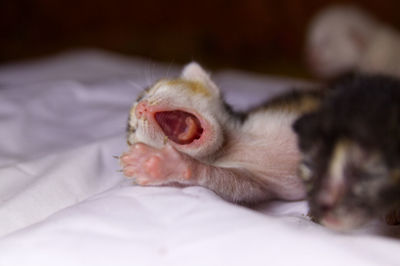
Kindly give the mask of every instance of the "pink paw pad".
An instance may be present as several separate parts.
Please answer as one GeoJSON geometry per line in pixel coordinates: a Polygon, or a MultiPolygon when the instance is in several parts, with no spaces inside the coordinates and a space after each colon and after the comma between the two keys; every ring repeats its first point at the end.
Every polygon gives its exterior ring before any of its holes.
{"type": "Polygon", "coordinates": [[[125,176],[135,178],[137,183],[141,185],[156,185],[171,182],[178,182],[190,179],[191,175],[191,171],[188,160],[171,146],[167,144],[166,146],[161,149],[154,148],[142,143],[138,143],[133,145],[132,145],[129,152],[123,154],[120,159],[121,164],[123,168],[123,172],[125,176]]]}
{"type": "Polygon", "coordinates": [[[159,168],[162,168],[160,164],[161,163],[161,159],[160,158],[156,156],[152,156],[144,163],[143,167],[145,167],[147,172],[151,177],[156,178],[161,176],[160,170],[162,170],[159,168]]]}

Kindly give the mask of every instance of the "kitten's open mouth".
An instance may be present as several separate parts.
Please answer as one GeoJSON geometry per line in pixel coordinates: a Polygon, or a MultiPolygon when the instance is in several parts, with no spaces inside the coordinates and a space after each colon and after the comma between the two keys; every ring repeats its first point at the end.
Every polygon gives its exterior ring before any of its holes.
{"type": "Polygon", "coordinates": [[[155,113],[155,119],[163,131],[166,136],[171,140],[178,144],[190,144],[195,140],[200,138],[203,132],[203,129],[200,122],[198,118],[192,114],[184,111],[178,110],[168,111],[159,112],[155,113]]]}

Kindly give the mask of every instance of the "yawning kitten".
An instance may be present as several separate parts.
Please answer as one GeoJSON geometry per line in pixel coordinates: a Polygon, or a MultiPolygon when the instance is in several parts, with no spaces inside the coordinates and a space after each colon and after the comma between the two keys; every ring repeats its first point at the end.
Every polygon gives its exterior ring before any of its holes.
{"type": "Polygon", "coordinates": [[[179,78],[161,80],[143,92],[131,110],[128,128],[128,143],[131,149],[121,156],[124,174],[135,179],[139,185],[160,185],[172,183],[203,186],[214,191],[222,197],[232,202],[253,203],[274,198],[293,200],[301,199],[305,195],[302,183],[296,174],[299,157],[295,135],[291,127],[292,123],[300,114],[313,109],[318,105],[322,93],[317,91],[309,92],[293,92],[269,101],[264,105],[254,108],[246,113],[236,113],[224,102],[219,89],[212,81],[204,70],[197,63],[191,63],[185,67],[179,78]]]}

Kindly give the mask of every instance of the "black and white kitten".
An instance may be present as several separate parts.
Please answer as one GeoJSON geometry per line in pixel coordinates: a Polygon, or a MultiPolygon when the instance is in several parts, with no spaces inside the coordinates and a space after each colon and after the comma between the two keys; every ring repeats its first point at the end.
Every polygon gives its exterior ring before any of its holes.
{"type": "Polygon", "coordinates": [[[400,220],[399,208],[400,204],[400,81],[396,79],[382,76],[349,76],[333,84],[330,91],[317,110],[304,115],[296,120],[293,127],[298,136],[298,142],[302,155],[302,161],[299,167],[299,173],[303,180],[306,187],[311,217],[327,227],[341,231],[345,231],[358,227],[374,217],[386,215],[387,224],[398,224],[400,220]]]}

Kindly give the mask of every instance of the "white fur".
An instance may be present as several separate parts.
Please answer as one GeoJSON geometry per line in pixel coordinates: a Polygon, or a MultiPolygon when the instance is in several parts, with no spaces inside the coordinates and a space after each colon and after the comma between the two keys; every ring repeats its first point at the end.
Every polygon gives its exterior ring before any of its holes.
{"type": "MultiPolygon", "coordinates": [[[[197,159],[201,159],[213,154],[219,149],[223,142],[222,126],[224,128],[229,115],[224,110],[220,103],[219,89],[211,80],[206,72],[196,63],[191,63],[185,67],[180,78],[187,81],[199,82],[208,93],[206,94],[191,91],[184,82],[177,82],[171,85],[169,80],[162,80],[152,86],[141,101],[147,101],[167,110],[185,110],[193,113],[196,112],[207,122],[210,127],[211,131],[206,132],[210,137],[209,141],[200,146],[172,144],[179,150],[197,159]]],[[[127,136],[130,143],[141,142],[159,148],[164,145],[164,135],[159,128],[149,121],[139,120],[132,114],[129,122],[132,128],[136,128],[136,132],[127,136]]],[[[136,102],[132,108],[135,108],[136,102]]]]}
{"type": "MultiPolygon", "coordinates": [[[[249,113],[247,120],[242,124],[228,113],[225,107],[218,88],[211,80],[208,74],[196,63],[191,63],[185,67],[181,75],[181,79],[173,80],[162,80],[151,87],[141,100],[152,105],[148,108],[158,108],[163,111],[172,110],[181,110],[191,112],[208,126],[201,138],[206,137],[197,147],[194,143],[181,145],[169,141],[179,151],[185,153],[198,160],[192,170],[197,172],[197,180],[194,184],[206,186],[231,201],[248,202],[254,202],[274,197],[292,200],[303,198],[305,194],[301,180],[297,177],[296,173],[299,157],[295,135],[291,128],[292,121],[300,114],[276,109],[272,110],[262,109],[249,113]]],[[[135,118],[135,104],[129,121],[131,128],[136,128],[136,132],[131,132],[128,137],[131,143],[142,142],[160,149],[164,144],[164,134],[155,121],[140,119],[135,118]]]]}
{"type": "Polygon", "coordinates": [[[350,70],[358,70],[364,72],[373,73],[377,72],[387,74],[400,75],[400,49],[400,40],[399,34],[389,27],[383,24],[378,22],[368,14],[358,8],[346,6],[335,6],[322,11],[314,18],[310,26],[307,38],[306,49],[307,60],[313,72],[318,76],[325,78],[329,78],[350,70]]]}
{"type": "Polygon", "coordinates": [[[187,65],[184,68],[181,75],[181,78],[188,80],[195,81],[197,81],[205,85],[214,95],[219,96],[220,94],[219,88],[214,84],[210,78],[210,77],[206,72],[199,64],[195,62],[192,62],[187,65]]]}
{"type": "Polygon", "coordinates": [[[394,30],[389,27],[381,27],[375,34],[363,56],[359,63],[357,67],[361,72],[370,73],[378,73],[396,76],[400,77],[400,33],[394,30]]]}

